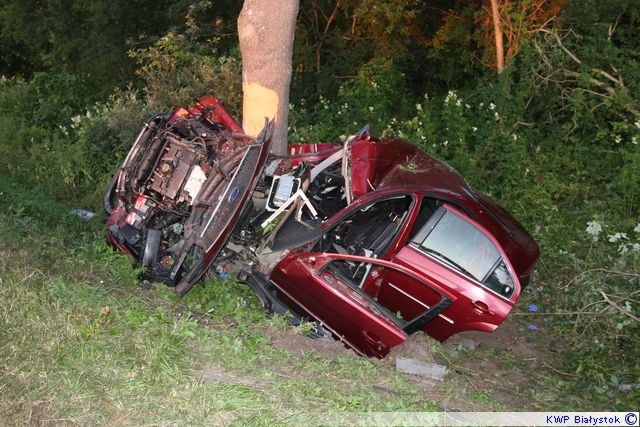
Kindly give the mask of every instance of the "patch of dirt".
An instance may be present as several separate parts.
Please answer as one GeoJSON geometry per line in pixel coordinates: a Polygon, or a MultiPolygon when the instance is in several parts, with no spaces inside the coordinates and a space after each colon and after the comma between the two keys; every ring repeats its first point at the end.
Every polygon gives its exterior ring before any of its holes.
{"type": "MultiPolygon", "coordinates": [[[[330,339],[312,339],[289,327],[279,328],[264,326],[259,329],[261,334],[270,340],[274,347],[290,352],[294,358],[300,359],[310,355],[326,360],[333,361],[340,357],[359,357],[351,350],[338,341],[330,339]]],[[[268,382],[259,380],[254,377],[244,375],[229,371],[217,364],[207,361],[205,367],[195,372],[195,375],[205,382],[220,384],[232,384],[249,386],[264,392],[268,395],[272,385],[268,382]]],[[[311,379],[305,378],[305,374],[291,369],[291,362],[264,359],[259,362],[278,376],[289,379],[311,379]]],[[[207,326],[217,329],[224,329],[230,326],[213,323],[207,326]]],[[[347,391],[350,385],[345,380],[343,386],[347,391]]],[[[341,378],[336,377],[334,381],[341,382],[341,378]]]]}
{"type": "Polygon", "coordinates": [[[276,329],[274,328],[263,328],[261,333],[272,341],[274,347],[288,351],[296,357],[304,357],[310,354],[329,360],[335,360],[339,357],[358,357],[354,351],[348,348],[340,342],[332,339],[313,339],[303,335],[291,328],[276,329]]]}
{"type": "Polygon", "coordinates": [[[443,346],[422,332],[410,336],[403,344],[392,349],[383,362],[385,369],[395,370],[397,358],[408,358],[418,360],[422,362],[439,364],[447,367],[447,373],[443,382],[418,375],[404,374],[406,380],[420,389],[425,399],[436,402],[442,410],[457,411],[479,411],[486,410],[485,406],[471,402],[464,397],[463,390],[472,388],[466,378],[460,375],[448,364],[431,351],[434,346],[443,346]]]}
{"type": "MultiPolygon", "coordinates": [[[[532,371],[543,370],[554,364],[555,354],[549,351],[548,337],[542,332],[531,332],[519,318],[510,317],[493,333],[470,331],[457,334],[442,344],[422,333],[412,335],[401,345],[394,348],[383,362],[372,359],[372,363],[379,363],[382,370],[388,372],[390,377],[396,370],[396,358],[410,358],[429,363],[436,363],[447,367],[447,373],[443,382],[415,375],[404,374],[404,378],[420,390],[426,401],[436,402],[442,410],[456,411],[482,411],[515,408],[519,410],[540,410],[531,394],[523,391],[534,389],[537,385],[532,371]]],[[[305,373],[291,368],[298,363],[294,359],[301,359],[311,355],[327,361],[335,361],[340,357],[359,357],[356,353],[338,341],[327,339],[312,339],[289,327],[259,326],[259,331],[276,348],[285,350],[293,356],[294,360],[261,360],[262,365],[278,376],[289,379],[308,379],[305,373]]],[[[228,371],[215,364],[208,362],[206,368],[196,373],[205,382],[246,385],[262,391],[269,395],[270,382],[228,371]]],[[[390,382],[382,381],[372,387],[379,393],[396,397],[399,393],[390,382]]],[[[352,387],[350,381],[337,375],[329,374],[333,382],[349,393],[352,387]]],[[[216,329],[226,329],[234,325],[203,321],[207,326],[216,329]]]]}
{"type": "Polygon", "coordinates": [[[520,410],[539,410],[535,403],[523,390],[530,390],[536,387],[536,381],[531,371],[546,370],[553,365],[556,355],[549,351],[548,337],[539,331],[529,331],[525,325],[513,317],[507,317],[503,324],[494,333],[485,333],[477,331],[467,331],[455,335],[440,346],[443,355],[448,355],[451,368],[468,381],[471,389],[479,394],[485,393],[491,402],[520,410]],[[469,350],[470,341],[474,343],[475,349],[469,350]],[[450,356],[459,352],[457,357],[450,356]]]}
{"type": "Polygon", "coordinates": [[[499,406],[517,408],[521,410],[539,410],[528,396],[518,391],[527,390],[536,387],[531,375],[531,370],[548,369],[548,364],[552,364],[556,356],[548,350],[549,346],[546,335],[530,331],[517,319],[508,317],[500,328],[492,333],[470,331],[456,334],[444,343],[440,343],[421,333],[412,335],[401,345],[394,348],[383,362],[384,369],[395,370],[396,359],[401,357],[415,359],[423,362],[440,364],[447,367],[447,373],[443,382],[415,375],[405,374],[406,380],[421,389],[425,398],[438,403],[442,410],[461,411],[480,411],[493,410],[499,406]]]}
{"type": "MultiPolygon", "coordinates": [[[[339,358],[360,358],[355,352],[339,341],[331,339],[314,339],[306,336],[290,327],[280,328],[264,327],[260,329],[264,336],[270,339],[274,347],[280,349],[288,351],[294,358],[300,360],[310,355],[329,362],[333,362],[339,358]]],[[[292,367],[296,365],[295,361],[265,359],[260,361],[263,366],[280,377],[288,379],[313,381],[317,380],[316,374],[305,370],[298,370],[292,367]]],[[[343,390],[345,394],[349,394],[352,389],[351,381],[333,373],[325,373],[324,375],[343,390]]]]}
{"type": "Polygon", "coordinates": [[[462,340],[469,339],[475,342],[478,349],[485,350],[501,350],[510,349],[511,352],[525,358],[538,356],[541,350],[535,342],[527,338],[527,333],[532,339],[534,332],[528,331],[525,326],[519,323],[510,317],[507,317],[503,323],[496,331],[489,333],[478,331],[467,331],[455,334],[442,345],[445,347],[454,347],[460,345],[462,340]]]}
{"type": "Polygon", "coordinates": [[[25,425],[44,425],[50,423],[52,419],[51,412],[51,401],[37,401],[22,405],[21,406],[21,416],[24,417],[18,424],[24,422],[25,425]]]}
{"type": "Polygon", "coordinates": [[[398,346],[394,347],[384,360],[385,364],[391,366],[395,367],[396,360],[399,358],[405,358],[416,359],[424,362],[437,363],[432,353],[430,346],[434,341],[425,334],[421,333],[417,333],[409,336],[405,342],[398,346]]]}
{"type": "MultiPolygon", "coordinates": [[[[439,343],[423,333],[411,335],[403,344],[392,349],[390,353],[381,363],[382,370],[395,371],[396,358],[410,358],[429,363],[436,363],[446,366],[448,371],[443,382],[415,375],[405,374],[405,379],[422,390],[425,399],[437,402],[443,410],[474,411],[493,410],[496,404],[526,409],[536,409],[530,399],[517,391],[532,387],[529,370],[543,368],[554,356],[546,349],[544,338],[528,330],[525,325],[512,318],[507,318],[501,327],[493,333],[470,331],[456,334],[444,343],[439,343]],[[478,396],[477,401],[469,397],[478,396]],[[507,351],[507,357],[501,357],[507,351]]],[[[336,360],[339,356],[360,357],[338,341],[311,339],[290,328],[279,329],[267,327],[261,330],[264,336],[269,338],[275,347],[289,351],[295,357],[301,358],[311,354],[326,360],[336,360]]],[[[290,378],[291,372],[289,365],[274,362],[266,366],[278,374],[290,378]]],[[[378,392],[392,396],[399,393],[387,383],[375,388],[378,392]]],[[[346,391],[350,387],[346,381],[342,386],[346,391]]]]}

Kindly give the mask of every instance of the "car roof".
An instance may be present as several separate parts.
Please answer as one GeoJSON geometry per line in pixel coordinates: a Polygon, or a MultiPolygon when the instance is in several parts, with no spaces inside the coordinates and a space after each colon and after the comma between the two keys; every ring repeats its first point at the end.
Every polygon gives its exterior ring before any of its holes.
{"type": "MultiPolygon", "coordinates": [[[[447,164],[424,152],[408,141],[384,137],[378,140],[369,137],[367,142],[405,154],[392,164],[383,166],[387,171],[376,186],[376,190],[384,190],[398,189],[445,201],[457,207],[488,230],[496,238],[507,254],[519,277],[523,278],[530,273],[539,256],[539,247],[522,225],[507,211],[486,195],[472,188],[456,170],[447,164]]],[[[380,159],[389,157],[381,154],[380,159]]]]}

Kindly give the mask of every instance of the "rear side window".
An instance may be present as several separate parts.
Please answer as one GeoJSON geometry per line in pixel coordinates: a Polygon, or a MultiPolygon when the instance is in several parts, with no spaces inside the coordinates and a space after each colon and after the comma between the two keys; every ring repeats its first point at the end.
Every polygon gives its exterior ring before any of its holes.
{"type": "Polygon", "coordinates": [[[444,208],[440,208],[421,230],[417,234],[412,242],[415,247],[453,269],[466,275],[504,297],[510,298],[514,290],[513,280],[500,253],[491,240],[480,230],[460,216],[444,208]]]}
{"type": "Polygon", "coordinates": [[[514,283],[512,278],[507,269],[505,262],[502,259],[500,262],[483,284],[490,289],[509,299],[514,291],[514,283]]]}

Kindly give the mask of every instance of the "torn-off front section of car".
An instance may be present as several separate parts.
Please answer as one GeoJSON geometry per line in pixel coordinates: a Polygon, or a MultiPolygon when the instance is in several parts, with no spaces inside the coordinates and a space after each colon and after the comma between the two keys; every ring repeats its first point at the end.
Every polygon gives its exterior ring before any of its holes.
{"type": "Polygon", "coordinates": [[[257,139],[243,134],[240,126],[213,96],[205,96],[189,109],[179,108],[170,113],[156,115],[145,124],[125,159],[113,178],[105,195],[104,204],[108,214],[108,239],[112,245],[138,259],[145,270],[146,278],[176,286],[176,292],[181,295],[187,292],[202,276],[211,262],[219,253],[241,214],[269,153],[271,124],[267,124],[257,139]]]}

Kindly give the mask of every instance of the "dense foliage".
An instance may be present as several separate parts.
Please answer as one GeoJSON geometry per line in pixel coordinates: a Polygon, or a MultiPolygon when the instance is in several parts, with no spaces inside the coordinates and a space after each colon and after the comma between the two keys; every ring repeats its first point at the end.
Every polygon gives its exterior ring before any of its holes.
{"type": "MultiPolygon", "coordinates": [[[[562,370],[579,376],[577,381],[604,401],[615,402],[622,398],[618,383],[637,383],[640,378],[640,139],[640,5],[635,1],[582,1],[502,0],[501,8],[506,44],[507,67],[501,75],[495,74],[492,24],[486,1],[433,1],[303,0],[297,28],[290,110],[290,141],[342,140],[368,122],[376,132],[407,138],[453,165],[476,187],[491,194],[520,219],[540,243],[543,253],[538,271],[521,307],[531,306],[530,329],[549,334],[550,346],[566,355],[562,370]]],[[[206,92],[213,92],[239,117],[241,96],[240,61],[235,30],[238,2],[84,2],[80,5],[38,0],[23,2],[8,0],[0,8],[0,168],[14,180],[36,188],[70,204],[100,210],[101,191],[146,115],[188,102],[206,92]],[[46,19],[29,19],[35,9],[46,19]]]]}

